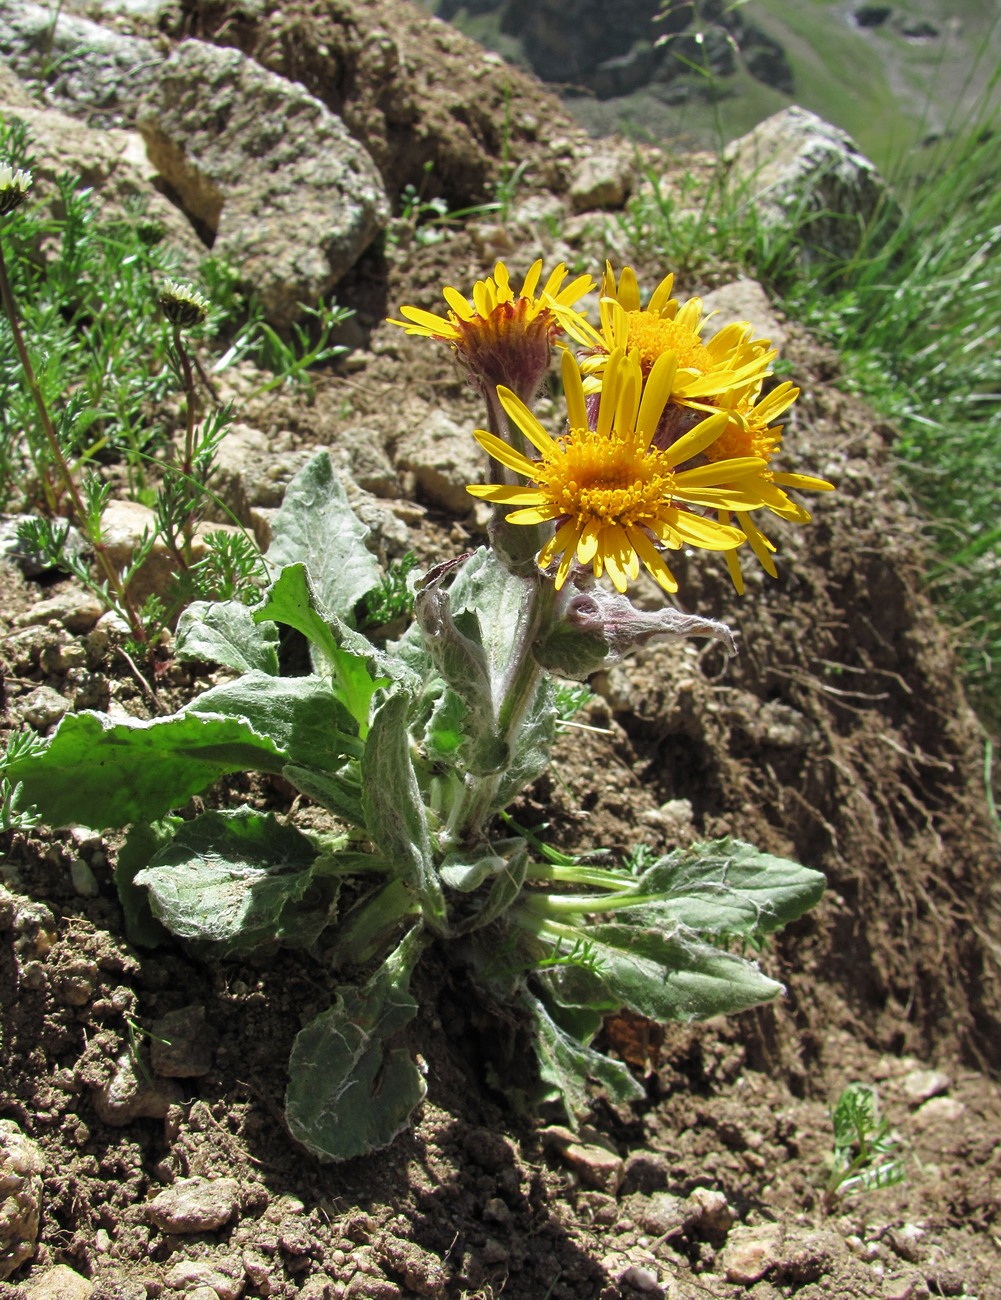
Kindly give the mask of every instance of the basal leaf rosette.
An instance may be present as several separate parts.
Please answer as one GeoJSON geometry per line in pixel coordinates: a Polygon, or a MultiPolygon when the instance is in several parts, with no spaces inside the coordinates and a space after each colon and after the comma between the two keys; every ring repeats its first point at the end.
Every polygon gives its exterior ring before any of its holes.
{"type": "MultiPolygon", "coordinates": [[[[645,306],[634,270],[626,266],[617,281],[612,265],[606,263],[600,308],[601,328],[597,330],[573,309],[556,308],[565,330],[583,349],[579,364],[589,389],[604,381],[611,355],[618,348],[636,355],[645,378],[663,355],[675,357],[676,371],[654,445],[666,448],[697,422],[720,411],[728,415],[726,430],[702,449],[697,463],[716,464],[752,457],[766,462],[758,483],[759,507],[797,524],[809,523],[810,513],[789,496],[787,490],[828,491],[834,485],[814,476],[780,471],[775,463],[781,444],[782,425],[774,423],[791,407],[801,391],[788,381],[761,396],[777,353],[766,338],[757,338],[748,322],[730,322],[704,343],[702,333],[707,319],[702,300],[696,296],[681,304],[673,295],[673,274],[659,282],[645,306]]],[[[715,509],[720,524],[738,523],[753,553],[770,577],[778,577],[773,556],[777,548],[746,510],[719,506],[715,509]]],[[[744,593],[744,580],[735,548],[724,551],[728,570],[739,595],[744,593]]]]}
{"type": "Polygon", "coordinates": [[[724,411],[709,415],[663,449],[654,441],[674,384],[678,364],[672,352],[660,356],[645,379],[638,354],[615,349],[608,358],[597,404],[585,397],[583,375],[571,354],[564,353],[562,367],[569,431],[554,439],[515,393],[501,386],[497,395],[509,419],[540,454],[533,460],[488,431],[476,430],[476,438],[491,457],[527,480],[527,485],[483,484],[468,486],[471,496],[516,508],[505,519],[515,525],[553,524],[556,530],[539,552],[538,563],[544,570],[559,557],[555,578],[557,591],[563,587],[575,561],[598,577],[606,572],[620,593],[638,578],[641,563],[663,590],[674,593],[679,587],[660,550],[688,546],[727,552],[744,543],[744,534],[707,513],[722,510],[747,512],[762,507],[762,458],[750,456],[681,468],[696,459],[725,431],[730,417],[724,411]]]}
{"type": "Polygon", "coordinates": [[[565,284],[569,271],[560,262],[539,290],[543,264],[540,258],[532,264],[518,293],[513,290],[507,266],[498,260],[493,275],[476,282],[469,298],[451,285],[442,290],[449,309],[444,317],[414,306],[400,307],[401,320],[389,319],[389,323],[402,327],[409,334],[447,342],[476,385],[491,403],[498,384],[508,387],[526,402],[533,400],[550,363],[553,341],[563,329],[559,312],[569,309],[595,287],[593,277],[583,274],[565,284]]]}

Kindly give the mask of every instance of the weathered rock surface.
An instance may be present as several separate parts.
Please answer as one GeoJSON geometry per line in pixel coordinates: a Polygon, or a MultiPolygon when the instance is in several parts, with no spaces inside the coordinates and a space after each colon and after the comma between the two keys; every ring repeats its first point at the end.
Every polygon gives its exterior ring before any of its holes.
{"type": "Polygon", "coordinates": [[[66,173],[77,176],[80,188],[95,190],[97,208],[101,219],[125,218],[143,221],[145,229],[162,237],[176,254],[184,273],[192,275],[206,249],[188,221],[153,185],[153,173],[141,136],[134,129],[97,129],[55,108],[46,109],[7,98],[4,86],[0,82],[0,113],[5,119],[18,118],[27,126],[33,154],[33,193],[42,199],[58,198],[57,178],[66,173]]]}
{"type": "Polygon", "coordinates": [[[766,226],[784,229],[799,248],[800,259],[806,265],[825,258],[850,259],[859,248],[864,231],[876,215],[888,213],[892,202],[887,185],[873,163],[863,155],[845,132],[796,105],[771,116],[727,148],[724,158],[733,165],[735,179],[747,186],[747,196],[766,226]]]}
{"type": "Polygon", "coordinates": [[[164,53],[151,41],[125,35],[82,17],[61,11],[55,18],[51,6],[28,3],[23,0],[0,0],[0,55],[23,81],[42,80],[44,98],[48,104],[84,118],[93,126],[115,127],[134,123],[135,106],[151,84],[157,65],[163,61],[164,53]]]}
{"type": "Polygon", "coordinates": [[[158,71],[156,82],[140,109],[139,124],[153,163],[192,221],[201,229],[214,252],[238,268],[242,281],[255,289],[272,324],[284,328],[302,316],[300,304],[313,304],[333,287],[370,244],[389,216],[389,201],[371,158],[349,134],[341,119],[302,87],[266,70],[241,53],[190,40],[182,43],[158,71]]]}
{"type": "Polygon", "coordinates": [[[238,1208],[238,1185],[235,1179],[223,1178],[213,1180],[198,1177],[180,1180],[157,1195],[146,1207],[147,1216],[161,1231],[171,1234],[183,1234],[212,1231],[226,1224],[238,1208]]]}
{"type": "Polygon", "coordinates": [[[5,1279],[33,1255],[38,1234],[42,1203],[42,1175],[46,1163],[40,1148],[10,1120],[0,1120],[0,1280],[5,1279]]]}

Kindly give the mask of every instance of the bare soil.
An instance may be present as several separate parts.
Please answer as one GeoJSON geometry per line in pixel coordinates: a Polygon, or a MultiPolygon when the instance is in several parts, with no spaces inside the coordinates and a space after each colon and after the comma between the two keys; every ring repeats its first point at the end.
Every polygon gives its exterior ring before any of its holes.
{"type": "MultiPolygon", "coordinates": [[[[679,571],[686,607],[732,624],[742,653],[728,664],[716,648],[647,649],[598,677],[583,729],[566,730],[552,770],[525,796],[518,815],[565,850],[625,853],[641,839],[655,850],[728,832],[824,871],[829,883],[824,902],[760,956],[789,992],[778,1004],[722,1022],[661,1028],[618,1019],[605,1032],[646,1084],[646,1101],[619,1112],[596,1095],[576,1151],[555,1116],[531,1114],[520,1104],[533,1067],[520,1025],[487,1018],[442,954],[427,967],[410,1044],[427,1065],[428,1097],[412,1130],[381,1155],[323,1167],[291,1140],[281,1113],[289,1051],[299,1026],[333,1000],[334,976],[311,958],[279,951],[254,963],[216,960],[169,941],[150,951],[128,946],[113,880],[116,840],[72,832],[7,836],[0,907],[0,1113],[36,1141],[46,1161],[38,1251],[0,1287],[0,1300],[25,1300],[59,1262],[91,1280],[97,1300],[194,1293],[207,1297],[442,1297],[519,1300],[879,1297],[998,1296],[1001,1149],[998,840],[984,800],[982,734],[964,700],[949,639],[923,593],[922,527],[892,477],[892,430],[839,388],[836,359],[791,327],[785,354],[803,393],[786,435],[798,463],[835,481],[838,492],[818,499],[812,526],[781,533],[780,580],[752,577],[741,601],[711,556],[689,557],[679,571]],[[824,1207],[822,1195],[831,1149],[830,1106],[851,1080],[874,1083],[907,1159],[904,1183],[824,1207]],[[148,1205],[166,1187],[188,1178],[235,1179],[231,1212],[222,1226],[184,1234],[156,1227],[148,1205]],[[169,1076],[156,1052],[165,1016],[195,1025],[207,1072],[169,1076]]],[[[434,248],[410,243],[367,256],[337,297],[357,310],[359,346],[349,364],[321,375],[314,403],[289,391],[245,404],[240,417],[285,447],[351,450],[363,428],[392,458],[405,431],[439,407],[470,430],[482,420],[477,400],[435,347],[379,323],[405,301],[436,309],[442,284],[468,285],[491,266],[479,233],[460,231],[434,248]]],[[[23,627],[38,601],[74,587],[0,566],[5,726],[20,726],[26,697],[45,683],[81,707],[115,704],[140,715],[177,706],[206,683],[196,668],[166,661],[152,702],[115,648],[59,622],[23,627]]],[[[405,473],[399,495],[384,502],[424,564],[481,541],[475,521],[410,492],[405,473]]],[[[424,19],[407,27],[411,64],[441,69],[441,36],[424,19]]],[[[334,23],[347,6],[286,6],[283,22],[334,23]]],[[[220,35],[226,11],[186,7],[200,35],[220,35]]],[[[238,782],[230,793],[282,808],[282,791],[238,782]]],[[[393,17],[387,4],[352,10],[356,24],[393,17]]],[[[640,265],[641,283],[652,284],[668,268],[640,265]]],[[[472,195],[489,172],[461,182],[472,195]]],[[[372,82],[352,102],[374,102],[372,82]]]]}

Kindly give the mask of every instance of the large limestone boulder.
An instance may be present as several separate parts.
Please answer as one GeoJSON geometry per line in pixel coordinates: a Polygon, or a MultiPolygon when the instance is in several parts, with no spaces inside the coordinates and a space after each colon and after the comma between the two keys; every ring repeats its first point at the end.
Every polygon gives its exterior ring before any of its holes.
{"type": "Polygon", "coordinates": [[[240,52],[188,39],[159,69],[154,87],[141,105],[138,123],[152,161],[167,186],[217,254],[237,267],[244,283],[255,288],[273,325],[284,329],[302,315],[299,303],[310,305],[329,292],[368,247],[389,218],[389,201],[371,158],[349,134],[341,119],[300,85],[268,71],[240,52]]]}
{"type": "Polygon", "coordinates": [[[860,152],[847,134],[808,111],[794,105],[770,117],[728,147],[725,156],[730,163],[736,180],[746,186],[749,196],[765,225],[785,229],[798,247],[800,261],[804,266],[829,259],[848,260],[859,250],[866,229],[877,215],[893,215],[898,211],[885,182],[873,163],[860,152]]]}
{"type": "Polygon", "coordinates": [[[132,125],[137,104],[150,85],[156,69],[166,55],[153,41],[129,36],[74,14],[54,11],[51,4],[35,4],[25,0],[0,0],[0,56],[21,80],[37,82],[45,104],[83,118],[92,126],[117,127],[132,125]]]}

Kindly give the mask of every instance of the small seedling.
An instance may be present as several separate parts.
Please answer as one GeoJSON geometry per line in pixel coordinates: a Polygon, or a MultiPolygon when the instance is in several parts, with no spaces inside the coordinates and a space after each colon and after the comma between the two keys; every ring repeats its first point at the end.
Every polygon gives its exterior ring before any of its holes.
{"type": "Polygon", "coordinates": [[[832,1112],[834,1135],[833,1163],[823,1194],[824,1209],[828,1214],[847,1195],[874,1190],[900,1183],[905,1175],[904,1164],[898,1153],[898,1142],[879,1110],[877,1091],[870,1085],[857,1082],[848,1086],[841,1094],[832,1112]]]}

